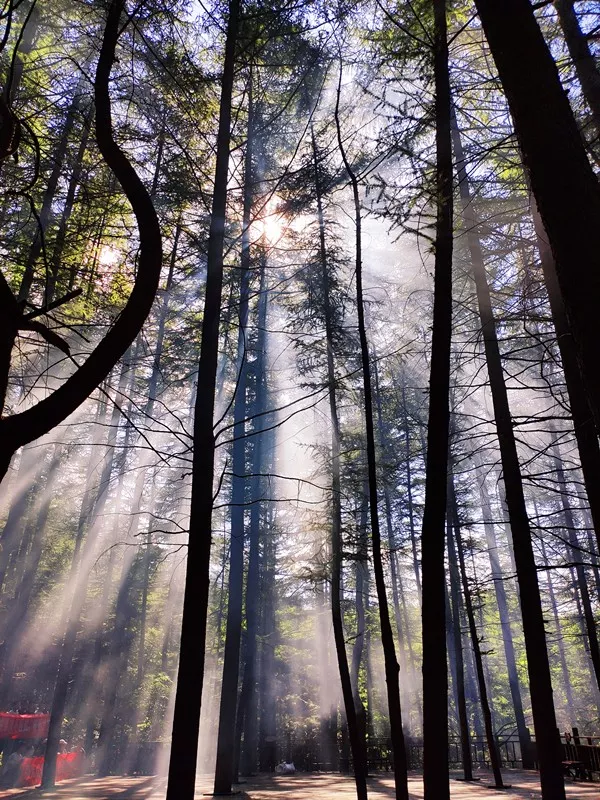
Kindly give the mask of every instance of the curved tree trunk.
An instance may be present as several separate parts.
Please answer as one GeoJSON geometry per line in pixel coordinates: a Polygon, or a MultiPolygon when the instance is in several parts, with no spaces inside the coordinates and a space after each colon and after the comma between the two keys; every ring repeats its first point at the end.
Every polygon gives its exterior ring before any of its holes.
{"type": "MultiPolygon", "coordinates": [[[[139,332],[151,308],[158,286],[162,263],[162,237],[156,213],[148,192],[130,162],[113,137],[109,83],[119,33],[124,0],[111,0],[94,82],[96,115],[96,138],[99,149],[105,161],[118,180],[133,210],[139,231],[140,249],[136,278],[127,302],[111,327],[82,365],[56,390],[34,405],[22,412],[0,419],[0,479],[4,477],[12,457],[18,448],[50,431],[78,408],[107,375],[127,350],[139,332]]],[[[0,353],[0,411],[3,409],[12,348],[18,329],[31,325],[32,320],[23,314],[4,277],[0,275],[0,327],[2,346],[0,353]]]]}

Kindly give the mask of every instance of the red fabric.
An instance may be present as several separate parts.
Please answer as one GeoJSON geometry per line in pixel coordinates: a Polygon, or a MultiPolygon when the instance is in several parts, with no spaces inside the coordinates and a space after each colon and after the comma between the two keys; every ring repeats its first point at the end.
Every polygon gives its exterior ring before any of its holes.
{"type": "MultiPolygon", "coordinates": [[[[56,780],[60,781],[79,776],[83,771],[83,754],[79,752],[71,752],[57,755],[56,780]]],[[[20,771],[20,776],[18,785],[22,787],[31,787],[41,784],[44,761],[44,756],[29,758],[24,758],[21,764],[20,771]]]]}
{"type": "Polygon", "coordinates": [[[83,770],[83,754],[80,752],[68,752],[70,753],[59,754],[57,757],[57,774],[56,779],[60,781],[70,778],[76,777],[82,774],[83,770]]]}
{"type": "Polygon", "coordinates": [[[23,787],[31,787],[41,784],[42,773],[44,760],[43,756],[36,757],[24,758],[21,763],[20,770],[20,775],[18,783],[18,786],[23,787]]]}
{"type": "Polygon", "coordinates": [[[8,738],[11,739],[42,739],[46,737],[48,733],[50,714],[20,714],[0,712],[0,739],[8,738]]]}

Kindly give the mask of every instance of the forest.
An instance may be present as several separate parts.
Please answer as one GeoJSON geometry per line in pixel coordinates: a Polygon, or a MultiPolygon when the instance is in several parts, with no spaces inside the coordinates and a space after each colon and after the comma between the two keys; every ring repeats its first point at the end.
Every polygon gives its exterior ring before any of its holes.
{"type": "Polygon", "coordinates": [[[600,789],[600,333],[600,4],[586,0],[0,0],[0,793],[40,785],[48,797],[149,797],[174,800],[239,792],[263,800],[278,786],[296,800],[326,800],[344,790],[349,798],[481,798],[505,788],[507,797],[598,798],[600,789]],[[149,775],[152,795],[126,793],[149,775]]]}

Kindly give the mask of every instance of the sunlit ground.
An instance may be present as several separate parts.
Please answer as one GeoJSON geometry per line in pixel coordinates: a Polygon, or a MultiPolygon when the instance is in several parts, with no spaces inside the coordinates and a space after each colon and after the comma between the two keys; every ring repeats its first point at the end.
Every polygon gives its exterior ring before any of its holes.
{"type": "MultiPolygon", "coordinates": [[[[353,780],[336,774],[306,774],[301,773],[291,776],[258,776],[238,786],[240,800],[322,800],[345,800],[355,796],[353,780]]],[[[3,798],[43,798],[50,800],[164,800],[164,782],[151,778],[111,777],[100,779],[78,779],[61,783],[55,791],[42,793],[38,790],[11,790],[0,794],[3,798]]],[[[528,773],[517,770],[505,770],[503,774],[510,789],[501,793],[504,798],[526,798],[533,800],[542,798],[537,773],[528,773]]],[[[481,780],[472,784],[451,780],[451,795],[456,800],[477,800],[494,796],[496,792],[488,788],[491,777],[489,773],[482,771],[477,773],[481,780]]],[[[600,795],[600,784],[567,780],[567,797],[571,800],[597,800],[600,795]]],[[[369,796],[374,799],[393,797],[393,782],[390,776],[383,773],[369,779],[369,796]]],[[[421,776],[412,773],[409,779],[410,796],[416,800],[423,797],[423,785],[421,776]]],[[[197,784],[196,797],[200,798],[211,791],[211,780],[207,777],[200,777],[197,784]]]]}

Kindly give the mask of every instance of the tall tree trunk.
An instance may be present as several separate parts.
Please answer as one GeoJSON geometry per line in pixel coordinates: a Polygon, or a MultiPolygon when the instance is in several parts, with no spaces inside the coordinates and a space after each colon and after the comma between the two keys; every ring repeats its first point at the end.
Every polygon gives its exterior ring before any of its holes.
{"type": "MultiPolygon", "coordinates": [[[[10,155],[17,153],[20,142],[21,127],[12,107],[19,90],[22,79],[24,66],[24,58],[32,51],[39,28],[40,4],[30,3],[25,8],[25,17],[21,28],[18,34],[18,46],[13,50],[12,57],[8,59],[9,66],[0,95],[0,104],[3,120],[2,140],[0,146],[0,174],[5,159],[10,155]]],[[[9,39],[13,22],[13,17],[17,4],[13,3],[3,9],[2,49],[4,49],[9,39]]],[[[3,215],[0,224],[4,222],[5,213],[3,215]]]]}
{"type": "Polygon", "coordinates": [[[474,612],[472,595],[467,576],[463,545],[461,540],[460,525],[453,477],[451,473],[449,486],[452,517],[452,526],[454,530],[454,542],[450,534],[449,545],[454,548],[455,543],[466,612],[476,669],[479,691],[489,755],[495,782],[495,788],[500,789],[504,788],[501,770],[501,766],[497,743],[493,727],[492,715],[489,701],[479,637],[474,612]]]}
{"type": "MultiPolygon", "coordinates": [[[[113,578],[116,556],[114,545],[118,542],[122,518],[129,509],[123,501],[123,492],[126,473],[126,464],[133,426],[127,422],[125,429],[125,435],[123,441],[122,454],[117,470],[118,477],[114,500],[115,514],[109,541],[111,545],[101,594],[99,619],[107,619],[110,605],[109,601],[113,587],[113,578]]],[[[105,637],[102,625],[96,633],[93,649],[87,666],[88,694],[88,707],[86,711],[87,717],[84,750],[89,753],[94,743],[99,703],[98,699],[102,697],[104,678],[99,668],[103,660],[105,637]]],[[[133,402],[131,397],[126,414],[130,419],[133,402]]]]}
{"type": "Polygon", "coordinates": [[[480,242],[476,229],[477,222],[473,208],[464,155],[455,116],[453,114],[453,137],[463,214],[468,240],[492,398],[512,535],[528,664],[529,681],[538,757],[545,800],[564,800],[564,785],[553,701],[551,675],[545,634],[543,614],[529,520],[525,501],[521,471],[505,382],[495,321],[480,242]]]}
{"type": "Polygon", "coordinates": [[[266,353],[266,335],[268,290],[266,284],[266,265],[263,258],[261,277],[258,316],[257,353],[254,370],[255,376],[254,428],[253,445],[248,570],[246,589],[246,658],[240,700],[243,722],[243,746],[241,754],[241,771],[243,775],[251,775],[256,771],[258,754],[258,699],[256,682],[257,662],[257,642],[259,626],[260,575],[261,569],[260,556],[261,528],[264,524],[262,519],[265,482],[262,476],[266,463],[264,442],[265,434],[260,432],[265,425],[264,414],[267,408],[266,353]]]}
{"type": "MultiPolygon", "coordinates": [[[[151,573],[150,569],[151,563],[152,536],[150,531],[146,536],[146,543],[143,561],[143,579],[139,627],[139,637],[137,655],[137,662],[136,681],[138,686],[141,686],[144,680],[145,670],[145,662],[148,596],[150,585],[151,573]]],[[[134,730],[137,730],[137,717],[135,720],[134,730]]]]}
{"type": "MultiPolygon", "coordinates": [[[[384,475],[383,482],[386,526],[390,556],[390,568],[394,611],[400,654],[401,675],[406,675],[407,659],[410,665],[411,677],[415,677],[415,663],[409,627],[407,618],[403,626],[401,603],[405,610],[405,598],[400,578],[397,552],[392,519],[392,507],[389,487],[384,475]]],[[[384,423],[376,354],[373,365],[375,397],[379,443],[380,449],[385,461],[389,453],[389,448],[384,423]]],[[[415,695],[415,705],[419,717],[423,716],[419,696],[415,695]]],[[[416,560],[416,536],[411,536],[414,557],[416,560]]],[[[420,584],[417,566],[415,571],[420,603],[420,584]]],[[[402,708],[406,708],[406,691],[402,698],[402,708]]],[[[409,507],[412,506],[412,494],[409,488],[409,507]]],[[[408,446],[408,428],[406,427],[406,442],[408,446]]],[[[408,512],[412,517],[412,509],[408,512]]]]}
{"type": "Polygon", "coordinates": [[[600,552],[600,449],[595,429],[594,420],[578,364],[576,347],[572,332],[567,319],[558,281],[554,259],[535,200],[532,196],[530,203],[542,269],[547,290],[553,322],[565,377],[585,488],[588,499],[598,549],[600,552]]]}
{"type": "Polygon", "coordinates": [[[448,556],[450,572],[450,603],[453,655],[455,666],[453,674],[458,718],[459,722],[464,780],[473,781],[471,742],[466,701],[465,678],[465,670],[461,624],[460,579],[456,554],[452,538],[452,527],[449,514],[448,516],[447,529],[448,556]]]}
{"type": "Polygon", "coordinates": [[[6,83],[4,92],[11,104],[14,100],[19,92],[23,75],[25,59],[32,51],[38,34],[40,29],[40,4],[36,3],[34,6],[30,2],[24,22],[24,28],[21,32],[21,41],[14,62],[11,66],[12,72],[10,84],[6,83]]]}
{"type": "Polygon", "coordinates": [[[350,164],[343,143],[339,117],[342,70],[341,65],[336,102],[335,117],[338,145],[352,189],[354,208],[355,242],[355,272],[357,311],[363,381],[364,405],[367,451],[367,470],[369,490],[369,503],[373,559],[373,567],[379,610],[381,637],[383,650],[391,740],[394,765],[395,793],[397,800],[408,800],[407,769],[406,750],[402,722],[399,675],[400,670],[397,658],[389,611],[384,572],[378,506],[377,461],[375,442],[372,381],[369,349],[366,329],[363,290],[362,255],[362,225],[359,184],[356,174],[350,164]]]}
{"type": "Polygon", "coordinates": [[[230,794],[233,782],[237,775],[237,759],[239,743],[236,739],[236,719],[237,714],[243,603],[246,491],[247,481],[246,398],[248,387],[247,331],[251,267],[250,236],[254,179],[253,172],[253,135],[252,76],[250,76],[248,91],[248,125],[245,164],[243,216],[239,305],[239,319],[236,370],[237,377],[233,415],[233,434],[231,516],[231,528],[226,629],[218,730],[214,791],[215,795],[230,794]]]}
{"type": "Polygon", "coordinates": [[[414,509],[412,479],[411,458],[411,441],[407,407],[406,392],[404,384],[401,389],[403,418],[404,436],[407,490],[409,525],[414,572],[417,590],[417,597],[420,607],[422,602],[422,593],[421,580],[417,547],[417,536],[414,515],[414,509]]]}
{"type": "MultiPolygon", "coordinates": [[[[561,623],[556,600],[556,596],[552,574],[552,570],[548,568],[546,577],[547,583],[548,599],[554,623],[558,655],[558,661],[561,672],[565,699],[565,707],[566,713],[572,725],[577,723],[575,704],[567,662],[561,623]]],[[[544,541],[542,538],[541,543],[542,555],[545,567],[549,567],[549,562],[544,541]]]]}
{"type": "Polygon", "coordinates": [[[570,561],[575,564],[575,570],[577,579],[575,589],[580,595],[583,612],[578,614],[579,619],[583,617],[592,666],[592,673],[599,691],[600,689],[600,650],[598,640],[598,632],[589,592],[586,573],[581,560],[585,557],[580,548],[572,509],[569,501],[568,488],[559,447],[556,431],[552,428],[551,433],[551,448],[560,494],[560,504],[564,523],[564,527],[568,540],[567,553],[570,561]]]}
{"type": "Polygon", "coordinates": [[[592,114],[596,136],[600,135],[600,77],[595,58],[590,49],[587,37],[581,29],[575,6],[575,0],[554,0],[554,4],[572,61],[587,104],[592,114]]]}
{"type": "Polygon", "coordinates": [[[360,737],[362,741],[366,741],[366,711],[361,698],[359,682],[361,665],[363,661],[367,623],[365,609],[365,596],[369,590],[368,551],[368,486],[363,484],[358,518],[357,547],[355,570],[355,597],[356,619],[356,632],[352,652],[350,675],[360,737]]]}
{"type": "MultiPolygon", "coordinates": [[[[392,522],[391,505],[388,488],[384,487],[384,493],[385,515],[388,545],[390,556],[390,573],[395,626],[398,639],[400,670],[400,674],[407,680],[407,644],[412,659],[412,649],[410,645],[408,627],[403,624],[400,598],[404,596],[398,569],[397,548],[392,522]]],[[[401,684],[401,698],[402,708],[406,710],[407,696],[401,684]]],[[[420,705],[417,698],[416,706],[420,705]]],[[[407,722],[404,716],[404,725],[407,722]]]]}
{"type": "MultiPolygon", "coordinates": [[[[457,665],[454,644],[454,622],[451,605],[450,594],[446,586],[445,599],[445,621],[446,637],[447,657],[449,673],[454,704],[454,711],[459,732],[459,737],[461,734],[461,723],[459,713],[459,703],[457,672],[457,665]]],[[[449,719],[449,729],[452,727],[449,719]]]]}
{"type": "MultiPolygon", "coordinates": [[[[408,655],[408,662],[413,682],[417,680],[417,668],[416,664],[417,660],[413,644],[413,635],[411,631],[411,622],[406,599],[406,593],[402,587],[400,580],[399,583],[399,591],[404,629],[405,639],[408,655]]],[[[413,699],[414,707],[417,718],[417,727],[420,727],[422,723],[422,705],[419,690],[414,692],[413,699]]],[[[389,517],[391,524],[391,508],[389,494],[389,489],[385,500],[386,506],[386,524],[389,517]]],[[[393,557],[396,564],[396,573],[400,578],[400,569],[398,553],[394,553],[393,557]]],[[[409,733],[413,729],[409,723],[408,728],[409,733]]]]}
{"type": "MultiPolygon", "coordinates": [[[[557,67],[535,18],[533,8],[529,0],[476,0],[475,4],[510,107],[524,162],[555,260],[557,275],[567,316],[577,348],[577,356],[596,426],[600,431],[600,371],[597,367],[597,310],[600,306],[600,188],[591,166],[567,96],[562,87],[557,67]]],[[[558,780],[556,797],[564,796],[558,780]]],[[[555,759],[555,774],[559,771],[560,763],[555,759]]]]}
{"type": "MultiPolygon", "coordinates": [[[[472,650],[467,647],[464,650],[465,674],[465,689],[467,702],[467,706],[472,712],[473,726],[473,732],[477,741],[483,741],[484,737],[484,730],[482,722],[482,716],[480,712],[480,707],[476,673],[472,650]]],[[[460,602],[464,620],[464,604],[461,592],[460,602]]]]}
{"type": "Polygon", "coordinates": [[[190,522],[180,649],[180,657],[177,681],[166,800],[193,800],[194,794],[199,728],[205,660],[205,645],[210,578],[209,573],[212,529],[213,493],[215,443],[213,425],[223,273],[223,259],[231,126],[232,93],[235,71],[235,54],[240,11],[240,0],[230,0],[220,105],[215,180],[208,246],[207,269],[198,384],[194,418],[194,442],[190,522]]]}
{"type": "Polygon", "coordinates": [[[427,441],[425,503],[422,527],[422,590],[424,789],[424,800],[449,800],[448,745],[448,687],[445,620],[446,604],[444,552],[445,548],[445,522],[447,499],[447,470],[449,435],[450,356],[452,326],[452,272],[453,226],[452,150],[450,130],[450,95],[446,11],[446,0],[433,0],[434,24],[435,119],[436,129],[436,215],[433,318],[429,391],[429,415],[427,441]]]}
{"type": "Polygon", "coordinates": [[[477,463],[477,480],[479,488],[483,517],[484,529],[490,563],[491,573],[500,621],[510,691],[521,753],[522,765],[524,769],[534,769],[534,762],[531,756],[531,745],[529,731],[526,725],[518,676],[509,609],[504,582],[504,578],[498,552],[498,543],[492,517],[491,503],[485,482],[485,478],[480,463],[477,463]]]}
{"type": "Polygon", "coordinates": [[[598,544],[594,535],[594,525],[589,508],[587,496],[583,497],[583,492],[578,492],[579,498],[578,506],[582,515],[584,522],[586,534],[587,547],[589,551],[592,564],[592,569],[596,594],[600,597],[600,566],[598,554],[598,544]]]}
{"type": "MultiPolygon", "coordinates": [[[[164,289],[160,292],[161,300],[158,312],[158,324],[151,371],[148,383],[146,400],[142,412],[143,417],[148,421],[152,421],[157,398],[164,347],[164,342],[172,288],[181,232],[181,218],[178,218],[175,229],[167,277],[164,289]]],[[[144,508],[143,495],[148,483],[148,471],[151,465],[154,454],[151,450],[142,454],[130,504],[129,521],[127,532],[127,536],[130,541],[135,541],[143,514],[144,508]]],[[[154,177],[156,182],[159,173],[160,159],[158,159],[154,177]]]]}
{"type": "Polygon", "coordinates": [[[334,342],[333,319],[330,303],[330,279],[325,234],[325,224],[318,164],[318,153],[314,130],[311,125],[312,150],[319,231],[319,246],[323,292],[327,353],[327,378],[331,427],[331,454],[332,468],[331,501],[332,514],[331,525],[331,607],[335,645],[353,762],[357,796],[361,800],[367,800],[366,776],[366,753],[365,742],[360,732],[352,689],[344,633],[341,600],[342,540],[341,499],[340,429],[338,415],[334,358],[334,342]]]}
{"type": "MultiPolygon", "coordinates": [[[[260,634],[261,638],[260,664],[258,693],[259,697],[259,770],[273,772],[277,762],[277,718],[276,689],[274,677],[275,673],[275,651],[278,641],[276,614],[275,579],[276,569],[276,541],[274,535],[265,537],[262,560],[261,600],[260,605],[262,610],[260,634]]],[[[270,505],[267,510],[266,530],[273,530],[273,517],[270,505]]]]}

